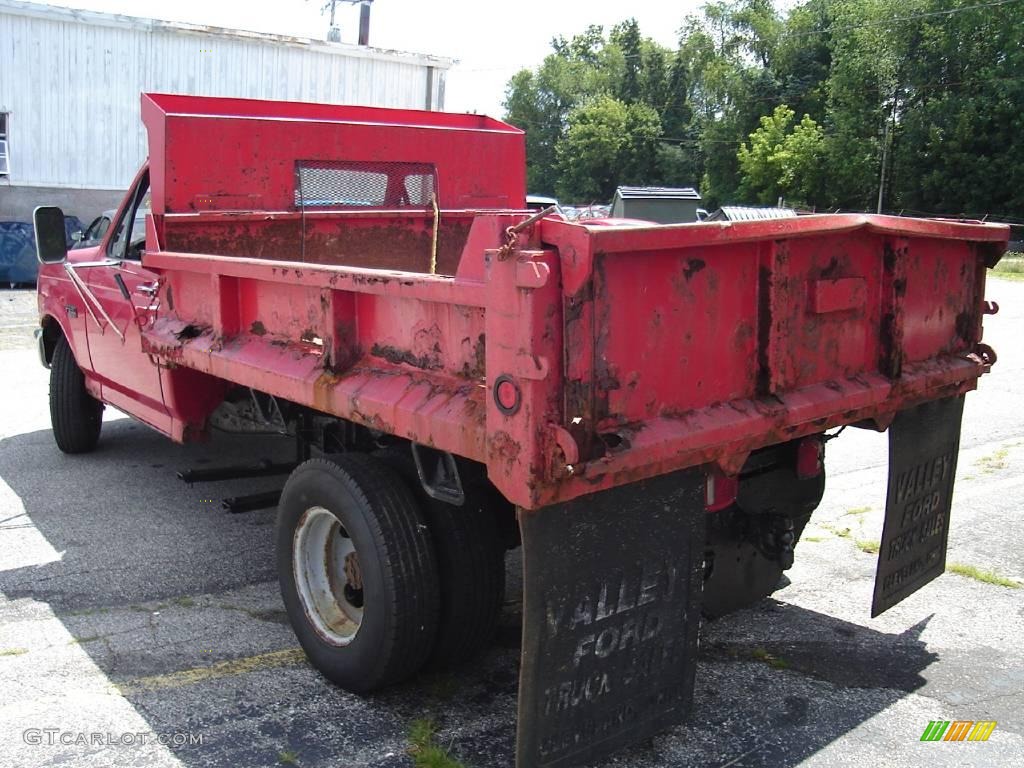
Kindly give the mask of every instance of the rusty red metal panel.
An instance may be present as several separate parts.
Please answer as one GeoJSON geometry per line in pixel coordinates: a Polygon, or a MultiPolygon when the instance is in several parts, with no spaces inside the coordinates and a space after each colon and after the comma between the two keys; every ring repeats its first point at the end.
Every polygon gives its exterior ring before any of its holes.
{"type": "Polygon", "coordinates": [[[523,131],[485,116],[347,106],[153,94],[142,94],[142,116],[148,132],[152,175],[152,208],[157,215],[208,210],[286,211],[295,209],[295,167],[297,161],[431,162],[436,166],[440,207],[448,209],[469,208],[525,208],[525,147],[523,131]]]}
{"type": "Polygon", "coordinates": [[[489,478],[508,499],[532,509],[548,485],[555,484],[572,472],[557,443],[555,427],[562,422],[562,320],[558,256],[554,251],[516,251],[508,259],[496,250],[487,252],[486,377],[485,398],[489,478]]]}
{"type": "Polygon", "coordinates": [[[167,405],[179,440],[197,430],[227,384],[250,386],[330,414],[486,463],[490,477],[509,500],[528,510],[682,468],[711,463],[733,473],[751,450],[862,420],[884,427],[900,409],[969,391],[989,365],[980,347],[985,265],[1008,238],[1005,226],[860,215],[832,215],[734,223],[614,227],[577,225],[550,219],[527,223],[523,205],[522,133],[485,117],[153,95],[142,102],[151,141],[153,201],[145,266],[160,273],[161,316],[143,332],[145,349],[166,362],[167,405]],[[295,168],[299,161],[429,164],[436,167],[440,206],[388,210],[296,208],[295,168]]]}
{"type": "Polygon", "coordinates": [[[808,299],[811,312],[823,314],[848,310],[855,310],[865,305],[867,297],[866,280],[861,277],[851,277],[847,278],[833,278],[812,280],[808,282],[808,299]]]}

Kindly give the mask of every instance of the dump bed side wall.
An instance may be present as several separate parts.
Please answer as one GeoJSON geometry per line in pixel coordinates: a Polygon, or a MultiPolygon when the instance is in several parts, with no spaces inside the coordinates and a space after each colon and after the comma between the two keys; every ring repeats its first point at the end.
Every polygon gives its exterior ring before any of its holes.
{"type": "Polygon", "coordinates": [[[978,340],[976,322],[976,252],[972,242],[855,233],[629,254],[596,255],[594,265],[594,416],[598,424],[626,423],[705,407],[712,403],[782,394],[813,385],[875,373],[897,376],[903,364],[970,352],[978,340]]]}

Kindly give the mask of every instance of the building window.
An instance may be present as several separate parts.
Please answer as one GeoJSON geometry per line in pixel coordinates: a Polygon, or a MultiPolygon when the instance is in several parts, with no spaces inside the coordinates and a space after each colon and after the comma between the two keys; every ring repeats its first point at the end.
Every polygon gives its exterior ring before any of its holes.
{"type": "Polygon", "coordinates": [[[9,175],[9,160],[7,134],[7,122],[8,115],[5,113],[0,113],[0,176],[5,177],[9,175]]]}

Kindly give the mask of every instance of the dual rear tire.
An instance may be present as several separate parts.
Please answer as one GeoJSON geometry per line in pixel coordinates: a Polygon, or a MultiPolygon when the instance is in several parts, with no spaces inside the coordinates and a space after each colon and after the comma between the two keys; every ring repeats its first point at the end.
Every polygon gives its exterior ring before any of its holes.
{"type": "Polygon", "coordinates": [[[294,630],[311,663],[328,679],[349,691],[366,693],[406,679],[425,666],[447,666],[468,658],[486,646],[497,623],[504,587],[503,552],[491,514],[474,506],[454,507],[425,497],[412,482],[400,457],[348,453],[306,461],[290,475],[279,502],[277,528],[277,565],[283,600],[294,630]]]}

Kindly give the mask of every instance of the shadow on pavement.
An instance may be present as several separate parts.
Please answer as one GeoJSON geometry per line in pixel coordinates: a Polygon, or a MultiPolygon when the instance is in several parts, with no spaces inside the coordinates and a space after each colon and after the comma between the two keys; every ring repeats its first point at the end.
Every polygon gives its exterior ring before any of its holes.
{"type": "MultiPolygon", "coordinates": [[[[411,720],[429,715],[440,727],[439,741],[471,767],[512,765],[519,640],[518,556],[510,554],[509,592],[500,635],[485,657],[453,673],[426,675],[376,696],[359,698],[325,683],[293,650],[298,646],[284,620],[273,567],[273,510],[228,516],[218,506],[221,497],[280,487],[284,478],[230,481],[189,487],[174,477],[179,468],[291,458],[292,443],[280,438],[219,437],[209,444],[179,446],[126,419],[107,423],[96,453],[72,458],[58,453],[48,429],[0,441],[0,477],[22,501],[25,517],[0,514],[0,536],[35,529],[60,558],[0,572],[0,592],[10,601],[26,598],[47,604],[82,649],[156,733],[188,730],[204,734],[204,745],[172,748],[184,765],[276,765],[284,752],[297,755],[300,765],[408,766],[406,736],[411,720]],[[220,668],[244,658],[277,659],[221,674],[182,676],[182,670],[220,668]]],[[[716,621],[704,629],[691,722],[611,760],[612,766],[721,765],[743,755],[743,766],[794,766],[924,684],[921,672],[938,658],[919,638],[925,622],[892,636],[768,598],[751,609],[716,621]],[[751,637],[786,637],[785,642],[759,643],[751,637]]]]}

